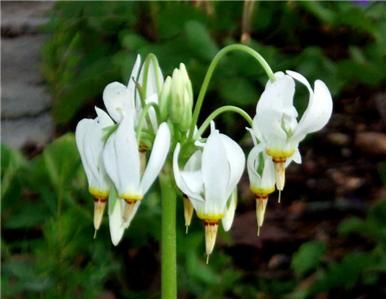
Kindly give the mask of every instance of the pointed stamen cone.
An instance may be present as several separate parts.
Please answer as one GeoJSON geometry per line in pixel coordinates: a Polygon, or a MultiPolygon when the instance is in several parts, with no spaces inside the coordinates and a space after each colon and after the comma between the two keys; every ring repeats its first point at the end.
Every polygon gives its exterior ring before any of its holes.
{"type": "Polygon", "coordinates": [[[274,160],[275,176],[276,186],[279,191],[281,191],[284,189],[285,181],[285,160],[274,160]]]}
{"type": "Polygon", "coordinates": [[[209,260],[209,256],[213,251],[215,244],[217,235],[218,227],[218,222],[210,222],[204,221],[205,231],[205,245],[207,258],[207,262],[209,260]]]}
{"type": "Polygon", "coordinates": [[[256,200],[256,210],[257,228],[257,236],[259,236],[260,232],[260,228],[262,227],[264,220],[266,208],[268,200],[268,196],[265,196],[261,197],[257,197],[256,200]]]}
{"type": "Polygon", "coordinates": [[[126,202],[123,214],[123,221],[126,222],[131,218],[136,211],[135,207],[136,201],[126,201],[126,202]]]}
{"type": "MultiPolygon", "coordinates": [[[[100,227],[102,221],[105,208],[106,204],[106,198],[99,197],[94,199],[94,220],[93,218],[94,226],[95,230],[98,230],[100,227]]],[[[95,239],[96,233],[96,232],[95,232],[94,237],[95,239]]]]}
{"type": "Polygon", "coordinates": [[[183,198],[184,216],[186,229],[186,233],[188,233],[188,228],[190,225],[192,220],[193,212],[193,207],[191,203],[191,202],[185,194],[183,197],[183,198]]]}

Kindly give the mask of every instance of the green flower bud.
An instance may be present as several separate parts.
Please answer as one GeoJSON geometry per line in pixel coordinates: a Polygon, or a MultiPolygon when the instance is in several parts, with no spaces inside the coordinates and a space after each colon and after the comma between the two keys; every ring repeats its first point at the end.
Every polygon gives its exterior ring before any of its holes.
{"type": "Polygon", "coordinates": [[[172,123],[177,126],[180,131],[185,132],[189,129],[192,119],[193,94],[191,82],[190,80],[184,64],[181,63],[179,69],[175,69],[172,75],[168,101],[169,113],[169,117],[172,123]]]}
{"type": "Polygon", "coordinates": [[[170,76],[168,76],[165,81],[163,86],[162,89],[159,100],[159,105],[161,121],[166,121],[169,115],[169,109],[170,95],[172,79],[170,76]]]}

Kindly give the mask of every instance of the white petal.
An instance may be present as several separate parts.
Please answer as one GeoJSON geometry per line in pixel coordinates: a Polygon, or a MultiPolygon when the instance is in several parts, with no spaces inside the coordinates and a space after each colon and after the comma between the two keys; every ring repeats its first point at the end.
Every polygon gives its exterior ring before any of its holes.
{"type": "Polygon", "coordinates": [[[90,119],[82,119],[77,125],[75,132],[76,143],[81,158],[82,164],[86,174],[88,181],[89,185],[95,184],[96,178],[98,174],[95,167],[94,163],[89,162],[93,160],[87,157],[87,148],[88,144],[87,142],[87,138],[92,130],[92,128],[94,125],[94,120],[90,119]]]}
{"type": "Polygon", "coordinates": [[[237,205],[237,188],[235,188],[235,189],[232,193],[228,201],[224,216],[222,219],[222,223],[224,231],[229,231],[233,223],[233,220],[234,218],[237,205]]]}
{"type": "Polygon", "coordinates": [[[138,54],[135,61],[132,71],[130,75],[128,83],[127,88],[133,97],[136,90],[136,82],[138,81],[139,77],[139,73],[141,65],[141,56],[138,54]]]}
{"type": "Polygon", "coordinates": [[[203,190],[203,188],[202,179],[195,176],[189,180],[189,176],[183,177],[187,172],[181,172],[178,163],[179,156],[180,150],[180,144],[178,143],[173,154],[173,171],[175,180],[177,185],[179,189],[191,199],[198,199],[198,201],[202,201],[203,203],[203,200],[200,194],[203,190]],[[195,185],[200,186],[202,187],[196,189],[195,185]],[[193,186],[190,185],[192,184],[193,186]]]}
{"type": "Polygon", "coordinates": [[[287,69],[286,73],[296,80],[305,85],[311,95],[313,92],[311,86],[306,78],[301,74],[300,73],[288,70],[287,69]]]}
{"type": "Polygon", "coordinates": [[[201,169],[202,151],[200,150],[196,150],[188,160],[185,165],[184,168],[185,171],[196,171],[201,169]]]}
{"type": "Polygon", "coordinates": [[[97,107],[95,107],[95,110],[97,114],[97,118],[96,120],[99,125],[102,129],[110,126],[114,125],[114,123],[108,114],[103,110],[97,107]]]}
{"type": "Polygon", "coordinates": [[[245,167],[245,157],[244,153],[241,148],[237,143],[227,136],[223,134],[220,134],[221,139],[226,152],[228,163],[230,167],[230,174],[227,186],[225,192],[226,197],[229,197],[235,188],[241,177],[245,167]]]}
{"type": "Polygon", "coordinates": [[[311,93],[308,105],[304,113],[292,138],[295,142],[299,142],[304,138],[306,134],[310,133],[315,132],[323,128],[327,123],[331,116],[333,104],[331,95],[326,85],[320,80],[315,80],[314,93],[311,93]]]}
{"type": "Polygon", "coordinates": [[[290,162],[294,161],[295,163],[300,164],[302,163],[302,159],[299,149],[297,148],[295,152],[288,160],[289,163],[287,164],[286,162],[286,167],[288,166],[290,162]]]}
{"type": "Polygon", "coordinates": [[[119,195],[128,194],[135,196],[142,195],[139,183],[140,183],[140,159],[133,121],[131,117],[128,116],[123,119],[118,128],[112,135],[106,145],[104,153],[104,160],[106,171],[116,186],[119,195]]]}
{"type": "Polygon", "coordinates": [[[275,184],[275,172],[274,165],[272,161],[272,158],[265,155],[264,161],[264,165],[261,182],[261,188],[265,189],[269,189],[274,188],[275,184]]]}
{"type": "Polygon", "coordinates": [[[202,175],[204,184],[205,196],[205,214],[219,214],[224,212],[227,199],[228,199],[227,192],[227,186],[230,179],[230,166],[228,162],[227,153],[222,141],[222,138],[217,130],[212,130],[205,144],[202,156],[202,175]]]}
{"type": "Polygon", "coordinates": [[[168,154],[170,146],[170,131],[167,123],[162,123],[159,128],[156,135],[153,145],[152,151],[141,182],[141,190],[144,195],[148,190],[159,174],[163,166],[168,154]]]}
{"type": "Polygon", "coordinates": [[[256,187],[260,187],[261,183],[261,177],[259,173],[256,171],[258,170],[259,156],[263,149],[259,146],[255,146],[250,152],[247,158],[247,170],[250,183],[251,186],[256,187]]]}
{"type": "MultiPolygon", "coordinates": [[[[120,201],[123,201],[120,199],[115,199],[115,201],[111,204],[109,203],[109,212],[108,210],[109,218],[109,224],[111,239],[114,246],[115,246],[119,243],[122,238],[124,232],[124,228],[122,220],[122,212],[121,205],[120,201]]],[[[111,201],[111,197],[110,195],[109,201],[110,201],[111,201]]]]}
{"type": "Polygon", "coordinates": [[[129,110],[135,110],[134,99],[130,93],[126,86],[118,82],[112,82],[106,86],[103,92],[103,100],[106,108],[108,112],[111,116],[116,122],[120,122],[124,116],[128,113],[129,110]]]}
{"type": "Polygon", "coordinates": [[[258,115],[262,114],[266,110],[270,110],[275,109],[279,111],[287,110],[293,106],[293,99],[295,91],[295,82],[291,77],[286,75],[282,75],[278,76],[275,73],[276,80],[272,82],[270,80],[267,84],[264,91],[261,96],[257,104],[256,109],[256,114],[258,115]]]}

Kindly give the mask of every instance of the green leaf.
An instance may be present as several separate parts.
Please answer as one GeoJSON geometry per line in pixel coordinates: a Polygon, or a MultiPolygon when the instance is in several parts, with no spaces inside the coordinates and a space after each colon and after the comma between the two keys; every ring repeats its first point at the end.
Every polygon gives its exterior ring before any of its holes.
{"type": "Polygon", "coordinates": [[[326,250],[326,246],[323,242],[319,241],[310,241],[310,242],[303,244],[299,249],[294,255],[292,260],[291,267],[296,274],[296,275],[301,276],[312,270],[316,269],[319,265],[321,261],[321,257],[322,257],[326,250]]]}
{"type": "Polygon", "coordinates": [[[351,217],[341,222],[338,227],[338,233],[342,235],[349,235],[349,234],[361,232],[367,228],[366,223],[361,219],[357,217],[351,217]]]}
{"type": "Polygon", "coordinates": [[[0,147],[1,155],[1,199],[2,199],[10,187],[18,172],[21,167],[25,165],[25,161],[22,155],[18,152],[9,148],[1,143],[0,147]]]}
{"type": "Polygon", "coordinates": [[[46,147],[40,159],[43,159],[45,167],[46,173],[49,179],[54,187],[56,191],[61,190],[64,188],[68,188],[68,184],[75,178],[74,175],[78,169],[80,165],[80,158],[76,147],[74,135],[71,132],[57,139],[52,143],[46,147]]]}
{"type": "Polygon", "coordinates": [[[203,24],[196,21],[190,21],[185,24],[185,31],[187,40],[187,44],[191,51],[199,58],[205,61],[210,61],[215,56],[218,51],[218,48],[215,42],[214,42],[207,29],[203,24]]]}

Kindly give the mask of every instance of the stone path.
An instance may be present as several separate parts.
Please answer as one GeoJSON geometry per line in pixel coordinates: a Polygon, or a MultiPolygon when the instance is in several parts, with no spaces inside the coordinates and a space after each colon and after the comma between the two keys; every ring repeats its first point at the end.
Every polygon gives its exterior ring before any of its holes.
{"type": "Polygon", "coordinates": [[[40,48],[47,37],[39,31],[39,27],[47,21],[47,13],[52,6],[53,2],[1,2],[1,11],[2,15],[1,26],[1,142],[15,148],[21,148],[27,145],[42,146],[50,140],[54,131],[54,124],[50,114],[51,104],[51,99],[40,73],[40,48]]]}

